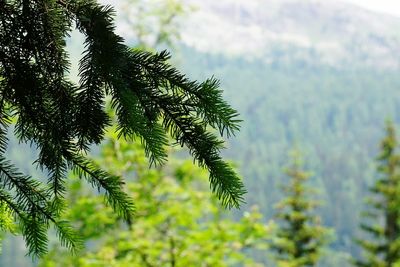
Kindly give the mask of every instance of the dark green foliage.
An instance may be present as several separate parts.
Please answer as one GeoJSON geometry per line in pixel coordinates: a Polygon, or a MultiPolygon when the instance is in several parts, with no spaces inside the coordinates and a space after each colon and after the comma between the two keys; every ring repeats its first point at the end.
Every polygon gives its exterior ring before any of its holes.
{"type": "Polygon", "coordinates": [[[364,252],[362,259],[353,261],[355,266],[369,266],[386,267],[397,266],[395,264],[400,262],[400,212],[399,208],[400,204],[400,157],[397,153],[397,144],[395,128],[392,123],[388,122],[386,126],[386,136],[381,143],[381,151],[377,159],[379,163],[377,170],[379,174],[379,178],[370,189],[372,195],[367,200],[368,210],[362,214],[365,220],[360,226],[363,231],[369,234],[370,238],[364,239],[358,239],[356,242],[360,245],[364,252]]]}
{"type": "Polygon", "coordinates": [[[90,146],[101,142],[106,128],[111,123],[104,107],[105,96],[109,95],[118,118],[118,132],[125,138],[140,138],[153,164],[163,163],[166,158],[165,147],[168,143],[167,134],[171,135],[179,145],[186,145],[199,165],[209,170],[211,187],[226,207],[238,207],[245,192],[238,176],[219,156],[223,141],[208,131],[208,127],[219,130],[221,136],[228,136],[238,130],[237,113],[223,100],[216,80],[212,78],[202,83],[191,81],[168,64],[169,55],[165,52],[157,54],[132,50],[123,44],[123,39],[114,33],[113,10],[110,6],[102,6],[91,0],[28,0],[4,1],[0,2],[0,118],[1,122],[0,135],[0,200],[7,204],[19,222],[31,254],[40,255],[46,252],[47,230],[50,224],[55,225],[62,243],[71,248],[76,246],[75,238],[70,228],[63,222],[59,222],[57,218],[63,208],[66,173],[69,169],[74,169],[94,186],[105,191],[107,202],[127,220],[133,211],[132,201],[122,189],[123,181],[100,170],[84,157],[90,146]],[[6,160],[4,153],[7,143],[6,134],[10,117],[16,120],[15,134],[21,142],[27,142],[38,148],[39,154],[35,164],[49,173],[48,183],[42,183],[31,177],[21,174],[6,160]],[[65,40],[74,25],[85,37],[85,50],[79,64],[80,84],[74,84],[66,78],[69,67],[68,55],[65,51],[65,40]]]}
{"type": "Polygon", "coordinates": [[[276,259],[278,266],[287,267],[315,266],[321,255],[322,246],[327,242],[327,229],[320,225],[320,220],[318,216],[314,215],[314,209],[318,203],[309,199],[313,191],[305,185],[309,178],[310,174],[301,169],[302,165],[299,156],[296,154],[293,158],[293,162],[286,172],[290,179],[290,182],[283,189],[286,196],[277,206],[278,212],[276,216],[279,221],[277,236],[272,245],[272,249],[276,252],[276,259]]]}

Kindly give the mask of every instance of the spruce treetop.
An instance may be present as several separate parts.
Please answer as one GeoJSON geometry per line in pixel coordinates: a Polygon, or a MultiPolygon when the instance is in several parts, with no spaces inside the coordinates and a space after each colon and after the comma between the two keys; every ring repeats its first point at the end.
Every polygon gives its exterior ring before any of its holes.
{"type": "Polygon", "coordinates": [[[369,266],[390,267],[400,263],[400,213],[399,209],[400,201],[400,156],[397,151],[398,145],[395,128],[392,122],[388,121],[386,124],[386,135],[382,140],[380,144],[381,151],[377,158],[378,165],[377,170],[379,177],[370,188],[371,195],[367,198],[366,202],[368,209],[362,213],[364,219],[360,226],[361,230],[371,238],[363,238],[356,239],[356,243],[362,248],[362,258],[353,260],[354,266],[369,266]]]}
{"type": "Polygon", "coordinates": [[[219,137],[228,137],[239,130],[238,113],[223,100],[218,81],[212,77],[203,82],[192,81],[168,64],[169,54],[165,52],[155,54],[131,49],[123,43],[123,39],[115,33],[115,26],[113,22],[114,10],[109,6],[103,6],[92,0],[0,0],[0,201],[5,204],[18,222],[31,254],[39,256],[47,252],[47,230],[50,224],[56,229],[62,244],[74,250],[77,245],[73,231],[67,223],[58,219],[63,207],[66,173],[72,169],[105,194],[106,200],[121,216],[128,220],[134,210],[133,200],[121,189],[124,181],[101,170],[85,156],[91,145],[100,143],[103,139],[105,130],[112,123],[105,109],[105,97],[109,96],[117,118],[119,138],[129,139],[139,137],[152,164],[162,164],[167,158],[166,149],[169,134],[180,146],[186,146],[197,163],[208,170],[211,189],[218,196],[225,207],[238,207],[243,200],[244,190],[242,182],[234,171],[219,155],[224,143],[219,137]],[[39,155],[35,164],[49,173],[46,184],[19,171],[6,157],[7,132],[12,120],[16,121],[14,133],[21,142],[30,143],[38,149],[39,155]],[[85,37],[85,50],[79,64],[80,82],[76,84],[67,79],[67,74],[70,66],[65,39],[75,26],[85,37]],[[216,135],[211,129],[216,129],[220,136],[216,135]]]}
{"type": "Polygon", "coordinates": [[[299,151],[292,152],[292,160],[290,165],[286,170],[286,174],[290,179],[289,183],[282,188],[285,194],[285,198],[277,204],[277,211],[276,218],[280,221],[275,240],[273,240],[271,247],[276,253],[275,258],[278,266],[287,267],[315,266],[321,257],[323,246],[329,242],[328,235],[330,230],[321,225],[320,218],[313,212],[318,203],[309,196],[314,192],[306,183],[310,177],[310,173],[303,171],[302,162],[299,151]]]}

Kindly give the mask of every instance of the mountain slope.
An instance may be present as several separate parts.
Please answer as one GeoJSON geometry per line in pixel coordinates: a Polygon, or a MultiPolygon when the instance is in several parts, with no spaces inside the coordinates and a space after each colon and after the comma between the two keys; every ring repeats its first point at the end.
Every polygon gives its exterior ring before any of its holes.
{"type": "Polygon", "coordinates": [[[350,63],[365,66],[372,66],[386,68],[399,68],[400,56],[400,18],[374,13],[350,4],[336,1],[308,0],[303,1],[295,0],[223,0],[219,1],[207,0],[200,1],[186,0],[198,9],[186,20],[182,36],[183,43],[202,52],[221,53],[227,55],[231,55],[261,58],[266,61],[301,59],[309,62],[343,66],[350,63]]]}

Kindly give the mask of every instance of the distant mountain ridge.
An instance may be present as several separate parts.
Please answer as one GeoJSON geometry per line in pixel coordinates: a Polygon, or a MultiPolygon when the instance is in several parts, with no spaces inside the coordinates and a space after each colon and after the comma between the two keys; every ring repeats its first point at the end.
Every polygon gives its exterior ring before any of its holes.
{"type": "Polygon", "coordinates": [[[384,14],[372,12],[344,2],[324,0],[208,0],[197,1],[193,0],[186,0],[190,4],[197,7],[196,11],[185,19],[185,24],[182,34],[182,42],[186,45],[194,48],[202,52],[219,53],[227,55],[263,58],[267,61],[290,61],[294,59],[313,63],[343,66],[350,64],[356,64],[361,66],[396,69],[400,67],[400,18],[384,14]]]}

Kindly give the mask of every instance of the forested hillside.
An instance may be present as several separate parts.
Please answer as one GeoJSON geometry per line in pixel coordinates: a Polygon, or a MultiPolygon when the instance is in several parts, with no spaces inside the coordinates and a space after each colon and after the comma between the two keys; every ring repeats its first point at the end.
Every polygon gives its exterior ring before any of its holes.
{"type": "Polygon", "coordinates": [[[288,151],[295,147],[304,152],[308,169],[313,170],[315,175],[311,182],[321,191],[325,205],[320,211],[326,224],[335,228],[338,236],[334,246],[347,250],[351,244],[351,239],[358,225],[358,219],[355,210],[360,210],[367,187],[371,182],[375,172],[373,160],[377,152],[379,140],[382,136],[385,117],[399,120],[400,104],[400,96],[397,92],[400,87],[400,79],[397,71],[379,71],[375,69],[343,68],[335,68],[322,65],[318,66],[311,66],[297,62],[290,64],[268,64],[258,61],[247,61],[243,59],[234,59],[197,53],[192,50],[184,49],[185,60],[184,69],[192,73],[193,77],[202,77],[212,73],[221,78],[223,87],[227,97],[242,115],[243,122],[241,132],[229,145],[229,156],[239,164],[249,192],[246,199],[250,205],[256,203],[266,215],[272,215],[273,205],[280,197],[278,185],[284,182],[281,178],[281,171],[287,160],[288,151]]]}
{"type": "Polygon", "coordinates": [[[322,193],[321,197],[325,205],[319,209],[324,222],[335,229],[337,238],[332,246],[335,250],[357,252],[351,241],[357,231],[359,216],[354,211],[361,210],[368,186],[374,179],[375,172],[374,159],[377,154],[379,140],[383,137],[384,120],[390,118],[400,123],[400,97],[399,54],[394,52],[399,49],[400,19],[369,12],[350,5],[319,1],[259,1],[258,9],[254,1],[240,2],[236,7],[228,0],[217,3],[203,4],[207,11],[197,15],[206,21],[231,21],[233,24],[197,24],[204,35],[186,33],[181,51],[182,68],[196,78],[203,78],[213,74],[220,79],[227,98],[243,117],[242,131],[229,143],[228,156],[239,164],[249,192],[246,199],[249,205],[258,204],[266,217],[272,216],[274,203],[281,198],[278,187],[282,182],[282,168],[287,161],[288,151],[296,147],[305,153],[307,169],[313,170],[312,184],[322,193]],[[275,38],[261,32],[251,35],[254,25],[266,32],[275,32],[275,38]],[[284,39],[296,33],[308,42],[307,46],[295,39],[284,39]],[[213,34],[229,25],[235,27],[225,29],[229,34],[217,37],[213,34]],[[333,44],[325,50],[319,50],[324,43],[333,44]],[[232,32],[238,34],[237,38],[230,40],[232,32]],[[263,42],[263,47],[252,47],[263,42]],[[340,50],[345,54],[335,55],[340,50]],[[240,36],[242,32],[250,35],[240,36]],[[205,29],[211,29],[208,35],[205,29]]]}

